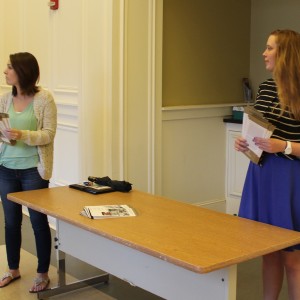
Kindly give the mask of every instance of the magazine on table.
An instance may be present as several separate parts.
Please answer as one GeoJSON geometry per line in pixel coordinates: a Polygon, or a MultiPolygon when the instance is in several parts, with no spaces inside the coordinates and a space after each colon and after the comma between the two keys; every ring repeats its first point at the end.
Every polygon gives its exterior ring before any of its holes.
{"type": "Polygon", "coordinates": [[[136,213],[130,206],[126,205],[100,205],[96,206],[85,206],[82,211],[81,214],[82,215],[92,219],[102,219],[109,218],[128,217],[132,217],[137,215],[136,213]]]}

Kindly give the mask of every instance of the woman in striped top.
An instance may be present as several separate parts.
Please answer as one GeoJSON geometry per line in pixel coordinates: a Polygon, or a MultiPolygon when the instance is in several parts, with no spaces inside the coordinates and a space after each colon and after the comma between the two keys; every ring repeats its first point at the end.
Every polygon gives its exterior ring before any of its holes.
{"type": "MultiPolygon", "coordinates": [[[[269,139],[255,137],[253,141],[263,152],[261,163],[257,165],[250,162],[244,186],[239,212],[239,216],[300,232],[300,34],[291,30],[276,30],[269,35],[266,48],[263,54],[266,69],[272,73],[272,79],[267,80],[260,85],[254,107],[263,114],[266,119],[277,127],[269,139]]],[[[286,249],[263,256],[263,272],[264,300],[278,299],[285,272],[287,277],[289,295],[290,299],[300,299],[300,245],[296,245],[286,249]]],[[[242,152],[246,151],[249,145],[245,139],[238,137],[235,142],[235,149],[242,152]]]]}

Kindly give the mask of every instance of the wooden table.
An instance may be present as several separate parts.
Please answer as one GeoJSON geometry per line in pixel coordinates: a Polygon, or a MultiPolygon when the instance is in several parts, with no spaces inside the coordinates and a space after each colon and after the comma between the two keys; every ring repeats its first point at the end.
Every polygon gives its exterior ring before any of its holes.
{"type": "Polygon", "coordinates": [[[13,201],[56,218],[57,222],[57,248],[60,253],[67,253],[120,278],[162,297],[171,300],[194,299],[216,300],[223,299],[235,299],[235,271],[236,264],[295,244],[300,243],[300,233],[248,220],[202,208],[185,203],[152,195],[134,190],[128,193],[116,192],[98,195],[92,195],[65,187],[57,187],[46,189],[8,194],[8,198],[13,201]],[[84,217],[79,214],[84,205],[103,205],[105,204],[127,204],[134,208],[138,213],[136,217],[95,220],[84,217]]]}

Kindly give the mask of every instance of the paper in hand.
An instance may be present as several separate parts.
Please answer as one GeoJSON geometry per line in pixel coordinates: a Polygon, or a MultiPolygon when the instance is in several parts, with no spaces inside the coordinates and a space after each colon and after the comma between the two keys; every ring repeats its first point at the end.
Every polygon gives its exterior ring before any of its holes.
{"type": "Polygon", "coordinates": [[[13,145],[17,142],[13,140],[9,140],[5,132],[5,130],[11,128],[10,122],[9,119],[9,115],[6,113],[0,113],[0,124],[1,138],[3,142],[13,145]]]}
{"type": "Polygon", "coordinates": [[[257,147],[253,141],[254,137],[270,138],[275,128],[275,126],[270,123],[265,119],[261,113],[252,107],[246,107],[244,110],[242,133],[243,138],[245,138],[249,144],[248,149],[244,154],[250,158],[254,163],[258,164],[263,151],[258,147],[257,147]]]}

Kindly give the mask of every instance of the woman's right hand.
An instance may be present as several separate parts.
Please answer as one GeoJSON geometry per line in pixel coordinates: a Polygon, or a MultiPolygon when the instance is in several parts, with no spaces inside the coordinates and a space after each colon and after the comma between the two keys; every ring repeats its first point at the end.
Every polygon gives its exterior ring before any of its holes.
{"type": "Polygon", "coordinates": [[[248,145],[247,140],[242,137],[238,137],[235,141],[235,150],[242,152],[244,152],[248,150],[249,143],[248,145]]]}

